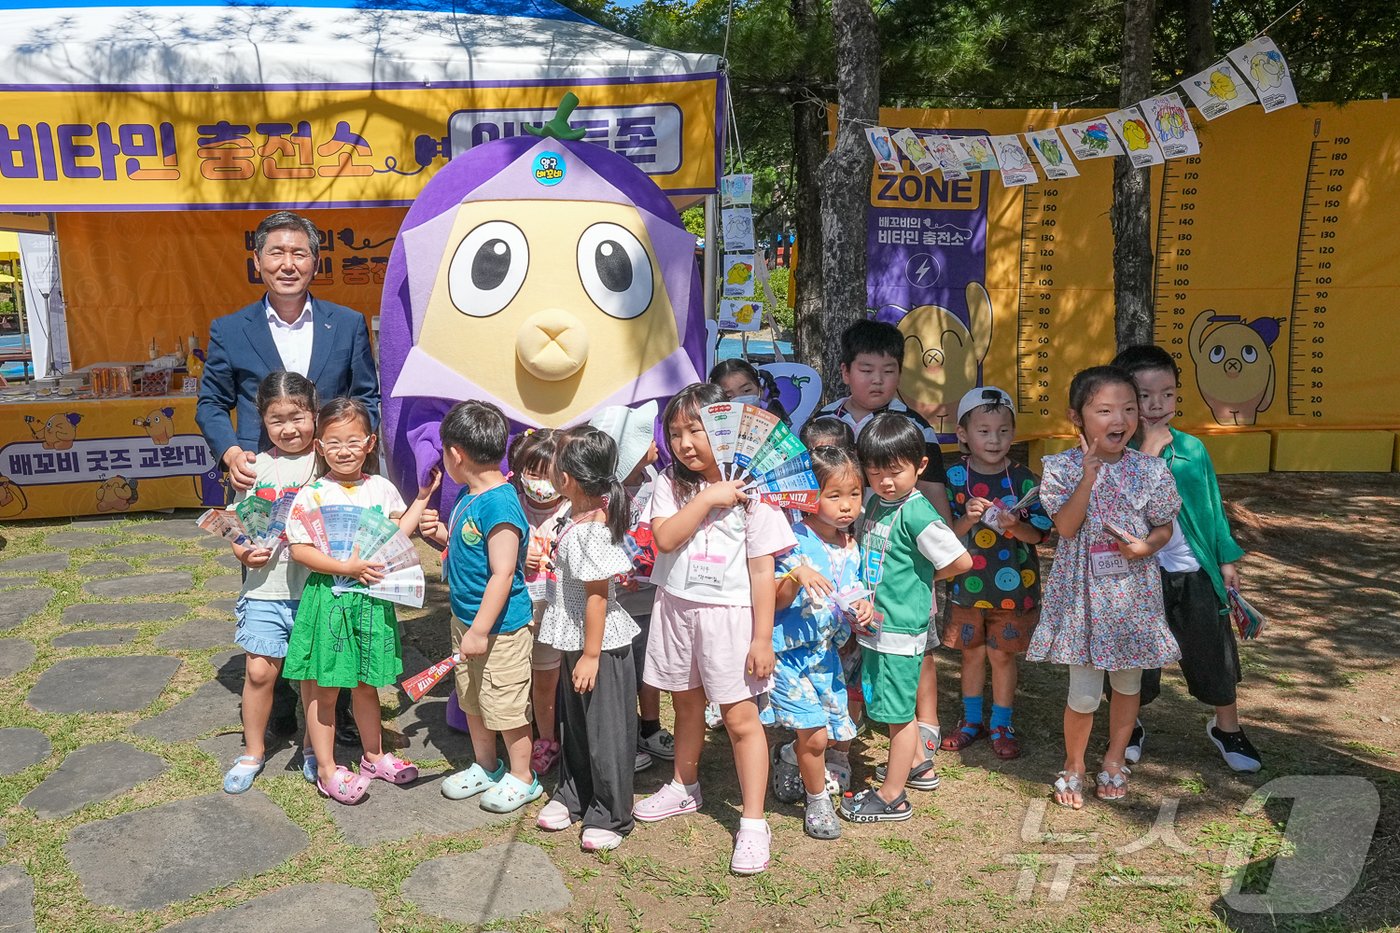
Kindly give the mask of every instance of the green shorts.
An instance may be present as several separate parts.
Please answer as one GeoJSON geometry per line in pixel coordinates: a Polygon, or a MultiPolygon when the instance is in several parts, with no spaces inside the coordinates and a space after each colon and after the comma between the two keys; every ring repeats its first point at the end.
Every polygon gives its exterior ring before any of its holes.
{"type": "Polygon", "coordinates": [[[880,653],[862,646],[861,684],[867,718],[877,722],[899,724],[911,722],[915,719],[916,697],[923,658],[920,654],[911,656],[880,653]]]}

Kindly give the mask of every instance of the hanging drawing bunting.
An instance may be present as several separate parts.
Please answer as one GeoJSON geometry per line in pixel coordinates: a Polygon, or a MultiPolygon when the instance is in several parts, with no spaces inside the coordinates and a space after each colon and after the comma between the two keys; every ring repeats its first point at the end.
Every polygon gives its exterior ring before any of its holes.
{"type": "Polygon", "coordinates": [[[999,164],[989,136],[979,134],[978,136],[950,137],[954,147],[961,155],[964,169],[969,172],[998,170],[999,164]]]}
{"type": "Polygon", "coordinates": [[[1053,180],[1073,177],[1077,177],[1079,173],[1067,151],[1065,145],[1054,128],[1045,130],[1025,133],[1031,151],[1039,162],[1047,178],[1053,180]]]}
{"type": "Polygon", "coordinates": [[[753,185],[753,174],[732,174],[723,176],[721,180],[721,197],[723,206],[740,205],[748,205],[752,203],[753,185]]]}
{"type": "Polygon", "coordinates": [[[934,135],[927,140],[928,147],[937,162],[945,180],[952,181],[966,179],[970,177],[963,165],[962,155],[954,146],[950,138],[945,135],[934,135]]]}
{"type": "Polygon", "coordinates": [[[1184,80],[1181,84],[1204,119],[1209,121],[1239,108],[1255,102],[1256,98],[1249,86],[1227,59],[1223,59],[1210,67],[1184,80]]]}
{"type": "Polygon", "coordinates": [[[930,153],[920,138],[910,128],[904,128],[893,133],[891,138],[901,149],[921,175],[927,175],[939,168],[939,162],[930,153]]]}
{"type": "Polygon", "coordinates": [[[887,173],[896,173],[900,171],[898,159],[894,151],[894,145],[890,137],[889,131],[883,127],[871,127],[864,130],[880,170],[887,173]]]}
{"type": "Polygon", "coordinates": [[[1040,179],[1016,134],[991,136],[990,140],[996,154],[1003,183],[1007,188],[1036,183],[1040,179]]]}
{"type": "Polygon", "coordinates": [[[1163,154],[1151,132],[1141,111],[1136,105],[1108,114],[1107,119],[1121,140],[1133,166],[1140,168],[1164,162],[1163,154]]]}
{"type": "Polygon", "coordinates": [[[750,207],[734,207],[721,210],[721,221],[723,245],[727,252],[753,251],[755,247],[755,238],[752,214],[750,207]]]}
{"type": "Polygon", "coordinates": [[[1166,159],[1180,158],[1200,154],[1200,143],[1185,107],[1178,94],[1169,92],[1146,100],[1139,104],[1140,109],[1147,115],[1150,128],[1166,159]]]}
{"type": "Polygon", "coordinates": [[[722,293],[724,298],[751,298],[754,294],[754,269],[753,254],[736,253],[723,255],[723,280],[722,293]]]}
{"type": "Polygon", "coordinates": [[[1229,53],[1228,57],[1253,85],[1266,113],[1299,103],[1288,67],[1281,52],[1273,41],[1266,36],[1261,36],[1229,53]]]}
{"type": "Polygon", "coordinates": [[[1121,155],[1125,152],[1105,117],[1100,117],[1062,127],[1074,158],[1082,160],[1121,155]]]}

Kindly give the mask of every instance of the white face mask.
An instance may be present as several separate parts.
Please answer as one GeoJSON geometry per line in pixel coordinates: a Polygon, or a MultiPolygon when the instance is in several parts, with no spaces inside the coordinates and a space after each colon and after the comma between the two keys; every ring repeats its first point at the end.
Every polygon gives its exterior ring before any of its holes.
{"type": "Polygon", "coordinates": [[[532,501],[538,503],[546,503],[558,498],[559,494],[551,482],[547,480],[522,477],[522,487],[527,497],[532,501]]]}
{"type": "Polygon", "coordinates": [[[747,404],[761,407],[762,403],[759,395],[747,395],[743,396],[737,396],[728,400],[734,404],[747,404]]]}

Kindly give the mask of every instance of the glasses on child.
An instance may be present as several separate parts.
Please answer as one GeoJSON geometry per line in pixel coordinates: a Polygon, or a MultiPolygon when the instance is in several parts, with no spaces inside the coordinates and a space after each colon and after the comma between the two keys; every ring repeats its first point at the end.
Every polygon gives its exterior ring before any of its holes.
{"type": "Polygon", "coordinates": [[[370,439],[366,438],[353,438],[343,441],[335,440],[328,442],[320,440],[317,441],[323,451],[328,454],[338,454],[343,450],[352,453],[359,453],[364,450],[370,439]]]}

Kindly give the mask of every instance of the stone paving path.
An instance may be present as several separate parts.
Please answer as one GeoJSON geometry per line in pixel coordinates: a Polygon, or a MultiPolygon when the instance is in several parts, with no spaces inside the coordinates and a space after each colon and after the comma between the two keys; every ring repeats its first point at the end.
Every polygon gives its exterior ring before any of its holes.
{"type": "MultiPolygon", "coordinates": [[[[0,805],[0,931],[75,928],[205,930],[245,929],[375,931],[388,910],[396,929],[434,930],[445,924],[493,924],[532,914],[548,919],[572,902],[564,876],[542,848],[513,840],[538,807],[507,816],[483,811],[476,800],[450,802],[440,794],[441,777],[470,762],[470,741],[445,725],[447,684],[413,705],[397,690],[382,690],[386,745],[423,765],[423,777],[403,788],[376,780],[362,805],[349,808],[322,798],[301,776],[301,735],[269,741],[266,768],[249,793],[230,797],[219,788],[223,772],[243,748],[239,712],[245,655],[234,646],[233,612],[241,575],[228,548],[204,534],[189,517],[134,516],[97,522],[5,527],[0,564],[0,774],[13,790],[8,811],[0,805]],[[375,858],[389,849],[423,854],[408,861],[402,887],[376,885],[375,858]],[[320,867],[328,847],[350,872],[326,875],[320,867]],[[439,842],[477,840],[477,851],[453,854],[439,842]],[[32,866],[62,864],[56,877],[32,866]]],[[[440,613],[412,624],[430,627],[424,650],[406,645],[405,669],[415,672],[440,656],[447,643],[446,617],[440,613]]],[[[337,761],[357,764],[361,749],[337,746],[337,761]]]]}

